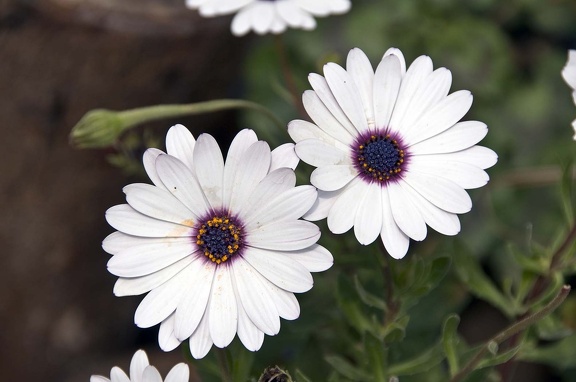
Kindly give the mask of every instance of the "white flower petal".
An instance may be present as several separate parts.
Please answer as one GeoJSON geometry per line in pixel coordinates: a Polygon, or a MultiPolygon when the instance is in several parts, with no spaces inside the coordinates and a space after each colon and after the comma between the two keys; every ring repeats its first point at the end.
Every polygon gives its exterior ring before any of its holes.
{"type": "Polygon", "coordinates": [[[106,212],[106,219],[109,224],[116,229],[124,233],[137,236],[158,238],[165,237],[171,237],[192,236],[192,228],[188,226],[155,219],[139,213],[127,204],[110,207],[106,212]]]}
{"type": "Polygon", "coordinates": [[[196,142],[190,131],[182,125],[178,124],[169,129],[166,138],[166,143],[167,153],[172,156],[177,158],[187,166],[192,172],[193,166],[193,153],[196,142]]]}
{"type": "Polygon", "coordinates": [[[452,236],[460,232],[460,222],[457,215],[445,211],[437,207],[424,198],[411,187],[406,184],[403,184],[403,190],[408,196],[422,216],[425,222],[433,229],[442,234],[452,236]]]}
{"type": "Polygon", "coordinates": [[[296,177],[294,172],[287,168],[282,168],[269,173],[269,174],[259,183],[246,201],[236,210],[237,215],[243,218],[253,213],[253,210],[261,206],[263,200],[264,201],[269,200],[286,191],[294,187],[296,183],[296,177]]]}
{"type": "Polygon", "coordinates": [[[483,169],[489,168],[495,165],[497,162],[498,157],[496,153],[492,150],[482,146],[475,146],[470,148],[463,150],[457,152],[451,153],[451,158],[456,161],[459,161],[471,164],[479,167],[483,169]]]}
{"type": "Polygon", "coordinates": [[[269,145],[265,142],[261,141],[253,144],[244,154],[240,163],[236,168],[237,172],[235,177],[230,186],[232,190],[228,207],[231,210],[237,210],[245,201],[249,199],[250,195],[267,174],[270,167],[271,156],[269,145]]]}
{"type": "Polygon", "coordinates": [[[110,379],[101,376],[93,375],[90,378],[90,382],[110,382],[110,379]]]}
{"type": "Polygon", "coordinates": [[[155,163],[158,156],[165,153],[159,149],[151,148],[146,150],[143,156],[143,165],[147,174],[154,185],[162,189],[166,189],[164,185],[158,175],[156,169],[155,163]]]}
{"type": "Polygon", "coordinates": [[[121,369],[117,367],[113,367],[111,370],[111,374],[110,374],[112,382],[130,382],[129,378],[121,369]]]}
{"type": "Polygon", "coordinates": [[[193,262],[195,258],[192,256],[186,256],[186,257],[170,265],[159,270],[144,276],[126,278],[120,277],[114,285],[113,294],[118,297],[124,296],[144,294],[161,285],[183,269],[193,262]]]}
{"type": "Polygon", "coordinates": [[[246,215],[244,222],[247,229],[252,230],[273,222],[296,220],[306,213],[314,203],[317,197],[317,190],[311,186],[299,186],[286,191],[279,194],[266,203],[262,203],[260,208],[256,207],[251,213],[246,215]]]}
{"type": "Polygon", "coordinates": [[[346,69],[358,89],[364,111],[364,117],[366,120],[369,128],[373,129],[375,124],[373,93],[374,71],[370,62],[362,50],[354,47],[347,56],[346,69]]]}
{"type": "Polygon", "coordinates": [[[397,126],[404,134],[409,135],[412,128],[416,126],[419,118],[428,110],[434,106],[448,95],[452,79],[451,72],[445,68],[439,68],[431,73],[423,82],[417,90],[409,105],[410,113],[406,114],[402,121],[401,125],[397,126]]]}
{"type": "Polygon", "coordinates": [[[358,176],[358,171],[354,165],[328,165],[326,166],[320,167],[314,170],[311,175],[310,182],[316,187],[324,191],[335,191],[347,185],[351,181],[358,176]]]}
{"type": "Polygon", "coordinates": [[[194,215],[199,217],[204,215],[209,208],[206,198],[196,178],[192,173],[192,171],[176,158],[169,155],[160,155],[156,161],[156,168],[159,176],[166,188],[191,211],[194,215]]]}
{"type": "Polygon", "coordinates": [[[408,145],[412,145],[436,135],[455,125],[468,111],[472,105],[473,97],[469,91],[462,90],[453,93],[449,95],[423,114],[419,120],[410,131],[405,134],[404,136],[408,145]]]}
{"type": "Polygon", "coordinates": [[[478,121],[467,121],[457,123],[451,128],[435,136],[410,146],[410,153],[413,155],[418,155],[457,152],[469,148],[481,141],[486,135],[488,131],[486,124],[478,121]]]}
{"type": "Polygon", "coordinates": [[[421,241],[426,237],[427,231],[425,222],[420,213],[408,196],[405,192],[403,182],[402,180],[395,184],[390,184],[388,188],[389,199],[392,210],[392,214],[397,225],[405,234],[414,240],[421,241]]]}
{"type": "Polygon", "coordinates": [[[146,295],[136,310],[134,319],[135,323],[138,327],[145,328],[151,327],[158,324],[170,316],[175,310],[180,301],[187,282],[190,275],[189,268],[187,268],[177,274],[171,279],[166,282],[146,295]]]}
{"type": "Polygon", "coordinates": [[[156,219],[167,221],[188,226],[193,226],[194,221],[198,219],[192,212],[169,192],[163,189],[147,184],[131,184],[122,188],[126,196],[126,200],[130,206],[140,213],[156,219]]]}
{"type": "Polygon", "coordinates": [[[420,85],[428,76],[432,72],[433,66],[430,57],[426,56],[420,56],[413,62],[407,70],[402,80],[401,86],[398,95],[397,101],[389,124],[390,128],[399,133],[402,134],[402,121],[410,111],[409,106],[410,102],[420,85]]]}
{"type": "Polygon", "coordinates": [[[346,186],[336,191],[326,191],[318,190],[318,196],[315,202],[308,212],[302,217],[305,219],[311,221],[315,221],[326,218],[330,210],[340,194],[350,187],[353,182],[351,182],[346,186]]]}
{"type": "Polygon", "coordinates": [[[179,363],[172,368],[167,375],[164,382],[188,382],[190,373],[188,365],[184,363],[179,363]]]}
{"type": "Polygon", "coordinates": [[[411,158],[410,165],[410,171],[420,173],[425,173],[431,176],[438,176],[449,180],[455,183],[465,189],[472,189],[481,187],[487,184],[489,180],[488,174],[477,166],[462,162],[454,161],[451,154],[440,154],[436,155],[415,156],[411,158]]]}
{"type": "Polygon", "coordinates": [[[351,165],[351,160],[347,151],[344,151],[334,146],[316,139],[307,139],[296,144],[296,152],[303,161],[315,167],[320,167],[330,165],[351,165]]]}
{"type": "Polygon", "coordinates": [[[315,224],[305,221],[299,220],[294,221],[284,221],[271,223],[250,231],[246,241],[248,246],[265,249],[291,251],[303,249],[316,243],[320,236],[320,230],[315,224]]]}
{"type": "Polygon", "coordinates": [[[156,239],[153,241],[148,241],[146,244],[133,246],[123,250],[111,258],[107,264],[109,272],[120,277],[140,277],[160,270],[194,253],[197,249],[190,238],[173,238],[169,239],[156,239]]]}
{"type": "Polygon", "coordinates": [[[330,268],[333,264],[333,257],[331,253],[325,248],[317,244],[316,244],[308,248],[298,251],[293,251],[288,254],[290,258],[297,261],[305,267],[308,271],[313,272],[319,272],[324,271],[330,268]]]}
{"type": "Polygon", "coordinates": [[[132,382],[139,382],[143,379],[141,377],[146,367],[149,366],[149,362],[148,358],[146,354],[143,350],[138,350],[133,356],[131,360],[130,367],[130,378],[132,382]]]}
{"type": "Polygon", "coordinates": [[[222,207],[223,201],[222,187],[223,183],[224,161],[219,147],[215,139],[210,134],[203,134],[198,137],[193,155],[194,161],[194,170],[203,192],[209,203],[214,210],[222,207]]]}
{"type": "Polygon", "coordinates": [[[401,77],[401,68],[399,58],[395,55],[391,55],[384,58],[378,66],[375,72],[373,90],[373,101],[375,112],[375,122],[377,128],[395,127],[390,122],[397,100],[402,78],[401,77]]]}
{"type": "Polygon", "coordinates": [[[363,106],[360,93],[351,76],[339,65],[333,63],[329,63],[324,66],[324,73],[326,81],[331,91],[341,108],[357,130],[362,133],[368,130],[368,125],[363,106]]]}
{"type": "Polygon", "coordinates": [[[355,235],[360,244],[367,245],[375,241],[380,234],[382,227],[382,215],[381,186],[376,183],[370,183],[367,187],[363,197],[359,201],[354,221],[354,229],[355,235]]]}
{"type": "Polygon", "coordinates": [[[235,336],[238,322],[238,316],[236,300],[234,293],[231,277],[231,268],[225,265],[217,267],[212,286],[211,295],[209,305],[210,315],[209,325],[211,338],[215,346],[222,348],[228,346],[235,336]]]}
{"type": "Polygon", "coordinates": [[[293,170],[296,168],[299,162],[299,158],[296,154],[295,149],[295,145],[291,143],[287,143],[279,146],[271,152],[271,161],[270,165],[269,172],[272,172],[277,169],[282,168],[289,168],[293,170]]]}
{"type": "Polygon", "coordinates": [[[174,336],[182,341],[191,336],[196,329],[202,318],[207,308],[211,289],[216,269],[215,265],[201,258],[191,265],[190,277],[181,301],[178,305],[175,315],[174,336]]]}
{"type": "MultiPolygon", "coordinates": [[[[303,93],[302,97],[304,108],[310,117],[321,131],[331,138],[325,139],[321,136],[317,137],[328,142],[336,140],[347,146],[353,143],[356,132],[352,125],[348,122],[344,125],[336,118],[323,102],[319,96],[315,91],[308,90],[303,93]]],[[[295,142],[300,142],[295,139],[294,138],[295,142]]]]}
{"type": "Polygon", "coordinates": [[[158,336],[158,342],[160,347],[163,351],[168,352],[173,350],[179,346],[181,342],[175,337],[174,333],[174,329],[175,313],[173,313],[161,323],[158,336]]]}
{"type": "Polygon", "coordinates": [[[448,212],[457,213],[465,213],[471,210],[472,204],[471,199],[464,189],[453,182],[439,177],[432,176],[422,173],[410,173],[402,179],[429,201],[438,207],[448,212]]]}
{"type": "Polygon", "coordinates": [[[209,351],[212,347],[213,343],[210,332],[210,325],[209,327],[210,319],[210,313],[208,309],[207,309],[201,321],[196,330],[190,338],[189,343],[190,351],[192,356],[196,359],[200,359],[204,357],[209,351]]]}
{"type": "Polygon", "coordinates": [[[278,333],[280,328],[280,321],[277,309],[269,290],[265,286],[262,275],[257,271],[242,257],[235,259],[233,269],[235,285],[242,304],[246,312],[250,319],[257,328],[266,334],[270,335],[274,335],[278,333]]]}
{"type": "Polygon", "coordinates": [[[311,85],[319,99],[338,122],[347,132],[353,136],[356,136],[357,130],[342,109],[331,90],[325,78],[315,73],[311,73],[308,78],[311,85]]]}
{"type": "Polygon", "coordinates": [[[562,70],[561,74],[563,78],[566,82],[572,89],[576,89],[576,50],[568,50],[568,59],[566,64],[562,70]]]}
{"type": "Polygon", "coordinates": [[[291,259],[289,255],[284,255],[278,252],[274,252],[263,250],[256,248],[247,248],[246,252],[243,254],[243,258],[263,276],[268,280],[280,288],[295,293],[302,293],[311,289],[313,285],[312,277],[309,271],[297,261],[291,259]]]}
{"type": "Polygon", "coordinates": [[[248,350],[252,351],[256,351],[260,349],[262,345],[264,338],[264,333],[251,321],[244,308],[241,301],[241,297],[237,296],[238,312],[238,336],[242,343],[248,350]]]}
{"type": "Polygon", "coordinates": [[[234,182],[238,168],[241,162],[241,159],[247,149],[258,140],[254,131],[249,129],[244,129],[237,134],[231,143],[227,155],[224,170],[223,192],[224,196],[223,201],[225,207],[229,205],[234,182]]]}
{"type": "Polygon", "coordinates": [[[398,226],[395,221],[392,214],[392,209],[387,189],[383,189],[382,195],[383,209],[383,219],[381,237],[384,245],[390,256],[396,259],[401,259],[406,255],[409,245],[409,237],[403,233],[398,226]]]}
{"type": "Polygon", "coordinates": [[[346,232],[353,226],[357,210],[361,199],[365,193],[366,189],[365,185],[362,180],[357,178],[353,182],[342,194],[338,196],[328,213],[327,220],[328,226],[331,232],[338,234],[346,232]]]}
{"type": "Polygon", "coordinates": [[[148,366],[144,371],[143,375],[142,382],[162,382],[162,378],[159,372],[156,368],[152,366],[148,366]]]}

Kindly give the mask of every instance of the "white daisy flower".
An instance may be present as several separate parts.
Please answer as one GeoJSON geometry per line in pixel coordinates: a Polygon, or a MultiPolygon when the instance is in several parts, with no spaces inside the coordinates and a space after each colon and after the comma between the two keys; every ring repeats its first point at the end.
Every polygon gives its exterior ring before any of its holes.
{"type": "MultiPolygon", "coordinates": [[[[110,374],[110,379],[100,376],[92,375],[89,382],[163,382],[161,375],[155,367],[150,365],[146,353],[142,350],[138,350],[134,355],[130,364],[130,377],[128,377],[124,371],[118,367],[112,367],[110,374]]],[[[189,382],[189,367],[184,363],[179,363],[171,369],[166,377],[165,382],[189,382]]]]}
{"type": "Polygon", "coordinates": [[[324,271],[333,264],[332,254],[316,243],[320,236],[319,228],[314,224],[300,219],[316,201],[317,190],[309,185],[295,187],[296,178],[293,170],[298,162],[293,143],[284,144],[273,151],[250,130],[242,130],[232,142],[225,163],[220,148],[212,136],[203,134],[196,140],[184,126],[176,125],[169,130],[166,140],[167,154],[157,149],[148,149],[144,156],[144,166],[153,184],[132,184],[124,187],[127,203],[112,207],[105,213],[108,223],[118,230],[103,241],[103,248],[113,256],[108,263],[109,272],[119,277],[114,289],[116,296],[147,294],[135,312],[135,324],[144,328],[160,324],[159,343],[163,350],[170,351],[189,338],[191,353],[196,358],[204,357],[213,344],[221,348],[229,345],[236,333],[246,348],[254,352],[262,346],[264,334],[276,335],[280,328],[280,317],[291,321],[299,316],[300,308],[294,294],[308,291],[314,285],[310,272],[324,271]]]}
{"type": "MultiPolygon", "coordinates": [[[[562,71],[562,76],[568,85],[572,88],[573,92],[572,95],[574,103],[576,104],[576,50],[569,50],[568,56],[568,60],[562,71]]],[[[576,120],[572,121],[572,126],[575,132],[573,139],[576,140],[576,120]]]]}
{"type": "Polygon", "coordinates": [[[324,77],[311,73],[309,80],[313,89],[303,93],[303,104],[314,123],[298,120],[292,121],[287,130],[296,143],[296,153],[303,161],[316,167],[311,176],[311,183],[319,189],[318,201],[304,217],[309,220],[327,219],[328,226],[333,233],[343,233],[354,227],[355,236],[362,245],[370,244],[380,236],[389,254],[395,258],[402,258],[408,250],[409,239],[424,240],[428,226],[443,234],[454,235],[461,231],[457,214],[468,212],[473,204],[465,190],[484,186],[490,177],[483,170],[496,164],[497,156],[492,150],[476,145],[487,133],[486,124],[476,121],[458,122],[468,111],[472,103],[472,95],[467,90],[448,94],[451,83],[451,72],[444,68],[433,70],[431,58],[424,56],[418,57],[407,70],[402,52],[393,48],[387,51],[375,72],[365,54],[359,49],[354,49],[349,53],[345,70],[333,62],[324,66],[324,77]]]}
{"type": "Polygon", "coordinates": [[[210,17],[238,12],[232,22],[231,28],[234,35],[241,36],[246,34],[251,30],[258,34],[272,33],[277,34],[284,32],[288,27],[308,30],[312,30],[317,26],[314,17],[322,17],[334,14],[342,14],[347,12],[351,6],[350,0],[186,0],[188,8],[197,9],[202,16],[210,17]]]}

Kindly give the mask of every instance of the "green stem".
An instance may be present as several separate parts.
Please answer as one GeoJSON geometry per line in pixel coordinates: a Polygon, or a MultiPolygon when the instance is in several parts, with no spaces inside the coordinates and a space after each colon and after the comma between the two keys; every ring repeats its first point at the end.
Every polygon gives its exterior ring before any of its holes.
{"type": "Polygon", "coordinates": [[[218,363],[220,366],[220,374],[222,382],[234,382],[231,375],[229,359],[227,349],[216,348],[216,352],[218,363]]]}
{"type": "Polygon", "coordinates": [[[253,102],[245,100],[222,99],[189,104],[181,104],[161,105],[131,109],[119,113],[125,124],[124,130],[139,124],[155,120],[220,111],[231,109],[245,109],[259,112],[266,116],[275,124],[283,129],[286,127],[271,111],[263,106],[253,102]]]}
{"type": "Polygon", "coordinates": [[[506,340],[523,331],[533,324],[549,314],[559,307],[568,295],[571,288],[569,285],[564,285],[560,290],[553,300],[552,300],[540,310],[529,316],[521,320],[516,322],[486,342],[482,347],[472,358],[455,376],[450,379],[450,382],[457,382],[462,380],[469,374],[474,371],[476,366],[481,362],[484,356],[488,351],[491,344],[495,343],[499,345],[506,340]]]}

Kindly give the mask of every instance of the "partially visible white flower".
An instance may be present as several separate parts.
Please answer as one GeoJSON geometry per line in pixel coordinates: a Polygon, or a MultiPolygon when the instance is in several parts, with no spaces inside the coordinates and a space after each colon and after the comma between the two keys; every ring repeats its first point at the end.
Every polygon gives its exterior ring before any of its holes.
{"type": "MultiPolygon", "coordinates": [[[[91,376],[90,382],[162,382],[162,377],[156,368],[150,365],[146,353],[142,350],[138,350],[134,355],[130,364],[130,376],[129,378],[123,370],[116,366],[111,369],[110,375],[110,379],[96,375],[91,376]]],[[[172,368],[166,377],[165,382],[189,382],[189,367],[184,363],[179,363],[172,368]]]]}
{"type": "Polygon", "coordinates": [[[430,57],[420,55],[407,70],[404,58],[399,49],[391,48],[385,54],[375,71],[364,53],[359,49],[354,49],[349,53],[345,69],[332,62],[324,66],[324,77],[313,73],[308,78],[313,89],[303,93],[303,104],[314,123],[298,120],[289,123],[288,132],[296,144],[296,153],[304,162],[317,167],[311,174],[311,183],[319,189],[318,201],[303,218],[314,220],[326,218],[329,229],[334,233],[343,233],[354,227],[355,236],[362,245],[370,244],[380,236],[386,249],[393,258],[401,258],[407,253],[410,239],[421,241],[427,236],[427,225],[445,235],[455,235],[461,230],[457,214],[469,212],[473,203],[465,190],[481,187],[490,179],[484,170],[496,164],[497,156],[491,149],[475,145],[488,133],[487,125],[478,121],[459,122],[472,105],[472,96],[469,91],[459,91],[449,94],[452,79],[450,71],[445,68],[434,69],[430,57]]]}
{"type": "Polygon", "coordinates": [[[106,214],[107,222],[117,230],[104,240],[103,248],[113,256],[108,263],[108,270],[119,278],[114,288],[115,296],[147,294],[135,312],[135,324],[144,328],[160,324],[159,343],[162,350],[171,351],[188,338],[192,357],[203,358],[213,345],[221,348],[228,346],[236,334],[248,350],[255,351],[261,347],[265,334],[274,335],[280,331],[280,318],[295,320],[301,311],[294,293],[306,292],[314,286],[311,273],[326,270],[332,265],[333,259],[329,251],[316,244],[321,232],[315,224],[299,219],[310,209],[317,197],[317,190],[310,185],[296,186],[295,168],[298,162],[293,143],[287,143],[271,151],[267,143],[258,140],[254,131],[246,129],[238,133],[231,144],[225,162],[218,144],[210,134],[202,134],[196,140],[184,126],[176,125],[169,130],[166,140],[167,154],[157,149],[148,149],[144,155],[144,166],[153,184],[132,184],[124,187],[127,203],[110,208],[106,214]]]}
{"type": "MultiPolygon", "coordinates": [[[[574,103],[576,104],[576,50],[569,50],[568,55],[568,60],[562,71],[562,76],[567,83],[572,89],[573,91],[572,95],[574,103]]],[[[576,120],[572,121],[572,126],[575,132],[573,139],[576,140],[576,120]]]]}
{"type": "Polygon", "coordinates": [[[238,12],[232,22],[232,33],[238,36],[246,35],[251,29],[258,34],[272,33],[277,34],[284,32],[288,27],[307,30],[312,30],[317,26],[314,17],[323,17],[333,14],[342,14],[347,12],[351,6],[350,0],[186,0],[188,8],[197,9],[202,16],[211,17],[238,12]]]}

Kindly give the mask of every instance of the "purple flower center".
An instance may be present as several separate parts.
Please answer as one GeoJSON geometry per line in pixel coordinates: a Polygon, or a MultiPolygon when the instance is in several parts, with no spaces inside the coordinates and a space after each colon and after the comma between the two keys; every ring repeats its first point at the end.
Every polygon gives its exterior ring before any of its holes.
{"type": "Polygon", "coordinates": [[[198,229],[196,237],[196,243],[205,256],[214,263],[219,264],[227,261],[233,257],[242,247],[243,238],[241,226],[237,223],[235,219],[225,215],[218,214],[205,220],[203,224],[198,229]]]}
{"type": "Polygon", "coordinates": [[[402,167],[405,161],[405,154],[398,141],[389,134],[383,133],[374,133],[372,134],[363,136],[358,139],[354,148],[355,158],[355,162],[359,172],[365,179],[371,182],[376,181],[383,184],[399,176],[402,170],[402,167]]]}

